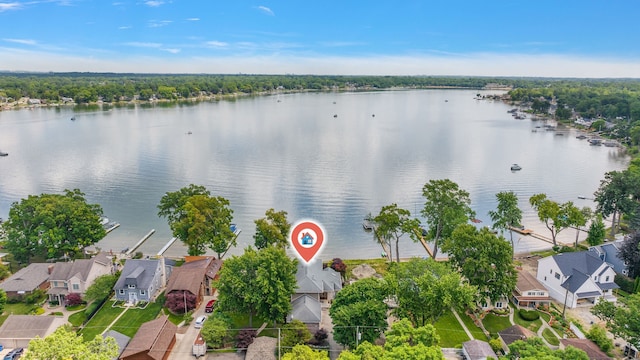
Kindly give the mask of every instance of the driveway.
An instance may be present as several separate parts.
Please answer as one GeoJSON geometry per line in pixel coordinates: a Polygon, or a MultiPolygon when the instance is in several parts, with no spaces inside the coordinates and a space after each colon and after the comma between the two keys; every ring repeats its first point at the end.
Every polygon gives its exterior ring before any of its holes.
{"type": "Polygon", "coordinates": [[[193,320],[188,326],[184,325],[178,328],[178,332],[176,335],[176,342],[168,359],[169,360],[195,359],[192,353],[192,346],[200,330],[194,327],[195,320],[198,316],[205,315],[205,307],[207,302],[216,296],[205,296],[199,307],[193,312],[193,320]]]}

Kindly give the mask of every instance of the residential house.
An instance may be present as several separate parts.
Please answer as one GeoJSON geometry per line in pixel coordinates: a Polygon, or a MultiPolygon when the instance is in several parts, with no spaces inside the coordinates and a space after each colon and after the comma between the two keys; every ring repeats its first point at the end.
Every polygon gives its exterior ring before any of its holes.
{"type": "Polygon", "coordinates": [[[118,348],[118,352],[116,357],[112,358],[115,360],[119,359],[122,353],[128,344],[131,338],[114,330],[110,330],[102,334],[103,338],[112,337],[115,339],[118,348]]]}
{"type": "Polygon", "coordinates": [[[33,263],[19,270],[1,283],[0,284],[0,289],[5,291],[9,299],[19,299],[26,295],[30,294],[34,291],[39,289],[46,291],[49,287],[49,277],[54,265],[45,263],[33,263]]]}
{"type": "Polygon", "coordinates": [[[503,346],[503,350],[507,353],[509,351],[508,346],[512,343],[519,340],[525,340],[529,338],[536,337],[536,334],[520,325],[514,325],[497,333],[501,341],[503,346]]]}
{"type": "Polygon", "coordinates": [[[627,265],[624,260],[619,257],[619,250],[621,245],[624,240],[619,240],[612,242],[590,247],[589,250],[597,254],[600,259],[610,264],[613,268],[616,273],[621,274],[628,276],[628,269],[627,265]]]}
{"type": "Polygon", "coordinates": [[[213,283],[222,265],[222,261],[210,256],[188,256],[185,260],[186,262],[181,266],[174,268],[168,279],[165,292],[167,295],[173,292],[188,292],[196,296],[196,306],[201,303],[204,296],[213,296],[216,290],[213,283]]]}
{"type": "Polygon", "coordinates": [[[164,257],[157,259],[127,259],[121,272],[121,274],[113,288],[114,290],[116,299],[120,301],[125,301],[134,304],[140,301],[148,302],[154,300],[159,291],[165,286],[165,274],[164,257]]]}
{"type": "Polygon", "coordinates": [[[520,307],[536,307],[540,305],[549,305],[551,301],[548,290],[530,273],[524,270],[519,270],[518,274],[516,286],[512,294],[512,299],[514,304],[520,307]]]}
{"type": "Polygon", "coordinates": [[[63,317],[52,316],[32,315],[9,315],[0,328],[0,342],[5,348],[28,347],[29,341],[37,337],[43,338],[51,334],[59,327],[67,323],[63,317]]]}
{"type": "Polygon", "coordinates": [[[164,315],[156,319],[142,324],[135,335],[128,344],[122,353],[119,359],[126,360],[167,360],[176,341],[177,326],[169,321],[168,316],[164,315]]]}
{"type": "Polygon", "coordinates": [[[297,286],[296,292],[292,297],[292,313],[289,315],[288,320],[299,320],[306,324],[311,332],[315,332],[320,328],[320,324],[322,320],[322,309],[323,305],[328,307],[331,300],[335,297],[335,293],[342,289],[342,281],[340,273],[337,272],[329,267],[323,268],[322,262],[316,260],[306,265],[300,262],[298,264],[296,276],[297,286]]]}
{"type": "Polygon", "coordinates": [[[497,359],[498,357],[493,350],[490,345],[486,341],[476,340],[472,340],[462,343],[462,352],[465,359],[470,360],[478,360],[497,359]]]}
{"type": "Polygon", "coordinates": [[[65,296],[71,293],[78,293],[82,295],[97,277],[112,273],[113,266],[111,258],[105,253],[99,253],[90,259],[80,259],[69,262],[56,262],[49,278],[50,287],[47,293],[51,302],[56,302],[60,304],[64,304],[65,296]]]}
{"type": "Polygon", "coordinates": [[[612,360],[612,358],[605,354],[592,340],[586,339],[567,338],[565,339],[560,339],[560,348],[564,349],[569,346],[572,346],[578,349],[582,350],[586,353],[590,360],[612,360]]]}
{"type": "Polygon", "coordinates": [[[616,298],[611,290],[620,287],[614,283],[615,272],[610,264],[599,258],[596,253],[589,251],[577,252],[562,253],[552,256],[543,258],[538,260],[537,278],[549,292],[550,296],[560,303],[570,308],[574,308],[578,306],[595,304],[600,299],[615,302],[616,298]]]}

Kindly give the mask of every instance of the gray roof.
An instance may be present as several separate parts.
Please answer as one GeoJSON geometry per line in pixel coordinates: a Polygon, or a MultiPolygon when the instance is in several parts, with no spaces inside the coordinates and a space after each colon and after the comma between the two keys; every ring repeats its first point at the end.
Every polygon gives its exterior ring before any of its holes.
{"type": "Polygon", "coordinates": [[[50,276],[50,280],[56,280],[67,281],[76,276],[85,282],[95,262],[104,266],[109,266],[110,262],[105,253],[100,253],[90,259],[79,259],[72,262],[56,262],[53,270],[50,276]]]}
{"type": "Polygon", "coordinates": [[[615,289],[620,287],[614,282],[606,283],[604,283],[596,282],[596,283],[600,288],[600,289],[604,290],[615,289]]]}
{"type": "Polygon", "coordinates": [[[296,278],[298,287],[296,291],[298,293],[310,293],[317,294],[325,292],[335,292],[342,289],[342,284],[341,275],[334,270],[328,267],[323,270],[322,262],[316,260],[306,265],[299,261],[296,276],[296,278]]]}
{"type": "Polygon", "coordinates": [[[321,305],[319,301],[312,297],[308,295],[303,295],[295,299],[292,303],[292,312],[290,316],[290,319],[300,320],[304,323],[311,324],[319,324],[321,320],[321,305]]]}
{"type": "Polygon", "coordinates": [[[475,340],[471,340],[463,343],[463,347],[469,357],[469,360],[477,360],[491,358],[498,358],[497,356],[491,347],[486,341],[475,340]]]}
{"type": "Polygon", "coordinates": [[[596,291],[592,291],[588,292],[584,292],[578,293],[575,295],[579,298],[583,298],[600,296],[601,294],[600,292],[596,291]]]}
{"type": "Polygon", "coordinates": [[[103,338],[109,337],[113,337],[116,341],[118,348],[118,353],[114,360],[119,358],[129,342],[131,338],[114,330],[110,330],[105,333],[102,334],[103,338]]]}
{"type": "Polygon", "coordinates": [[[498,334],[502,339],[507,346],[514,342],[518,340],[524,340],[528,338],[536,337],[536,334],[529,330],[517,324],[498,332],[498,334]]]}
{"type": "Polygon", "coordinates": [[[583,251],[579,252],[574,252],[562,253],[552,256],[565,276],[571,275],[574,271],[574,269],[587,275],[591,275],[595,273],[604,262],[604,261],[597,256],[594,252],[588,251],[583,251]]]}
{"type": "Polygon", "coordinates": [[[42,315],[10,315],[0,327],[0,342],[4,339],[31,339],[37,336],[44,338],[52,332],[59,326],[66,322],[63,318],[59,317],[42,315]]]}
{"type": "Polygon", "coordinates": [[[134,284],[137,288],[148,289],[152,283],[156,271],[160,265],[160,261],[156,259],[127,259],[120,275],[113,289],[120,289],[130,284],[134,284]]]}
{"type": "Polygon", "coordinates": [[[578,271],[574,271],[569,277],[561,286],[566,289],[573,293],[579,289],[589,278],[589,276],[583,273],[578,271]]]}
{"type": "Polygon", "coordinates": [[[0,283],[0,289],[2,289],[6,292],[31,291],[38,287],[49,279],[49,266],[54,266],[46,263],[33,263],[19,270],[14,274],[0,283]]]}
{"type": "Polygon", "coordinates": [[[618,246],[621,242],[617,241],[612,243],[608,243],[592,247],[589,248],[589,251],[596,253],[601,260],[605,261],[611,265],[616,273],[622,274],[627,268],[623,260],[618,256],[619,252],[618,246]]]}

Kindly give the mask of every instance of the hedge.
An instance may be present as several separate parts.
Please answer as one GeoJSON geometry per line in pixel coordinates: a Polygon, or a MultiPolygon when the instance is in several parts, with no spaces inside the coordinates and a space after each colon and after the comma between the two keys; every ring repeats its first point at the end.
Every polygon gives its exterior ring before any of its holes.
{"type": "Polygon", "coordinates": [[[540,314],[535,310],[520,309],[518,313],[520,317],[524,320],[529,321],[534,321],[540,318],[540,314]]]}

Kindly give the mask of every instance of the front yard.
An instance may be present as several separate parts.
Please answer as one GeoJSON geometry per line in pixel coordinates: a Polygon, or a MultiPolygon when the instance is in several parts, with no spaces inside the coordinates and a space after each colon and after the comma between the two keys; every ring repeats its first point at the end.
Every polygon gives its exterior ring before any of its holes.
{"type": "Polygon", "coordinates": [[[85,341],[92,340],[95,336],[104,332],[108,327],[124,310],[123,308],[113,306],[115,302],[112,300],[107,301],[85,325],[80,331],[80,333],[85,341]]]}

